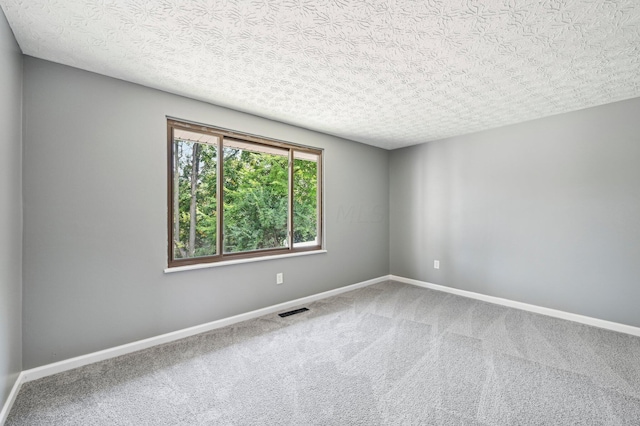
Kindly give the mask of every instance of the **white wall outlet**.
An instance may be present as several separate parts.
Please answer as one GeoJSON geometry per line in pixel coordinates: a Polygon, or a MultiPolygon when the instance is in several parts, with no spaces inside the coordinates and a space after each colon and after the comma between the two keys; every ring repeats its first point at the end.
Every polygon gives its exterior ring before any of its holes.
{"type": "Polygon", "coordinates": [[[281,285],[279,284],[283,284],[283,273],[277,273],[276,276],[276,284],[281,285]]]}
{"type": "Polygon", "coordinates": [[[438,269],[440,268],[440,264],[439,260],[434,260],[434,269],[438,269]]]}

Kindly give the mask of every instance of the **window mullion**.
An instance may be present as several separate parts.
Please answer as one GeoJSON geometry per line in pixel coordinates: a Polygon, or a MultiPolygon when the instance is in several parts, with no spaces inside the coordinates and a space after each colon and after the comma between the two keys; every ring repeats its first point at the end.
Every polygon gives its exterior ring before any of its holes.
{"type": "Polygon", "coordinates": [[[224,160],[223,142],[224,138],[221,134],[218,139],[217,154],[217,182],[216,195],[217,199],[216,208],[217,220],[216,224],[217,228],[216,251],[219,256],[223,256],[223,240],[224,236],[223,219],[223,166],[224,160]]]}
{"type": "Polygon", "coordinates": [[[289,148],[288,165],[288,219],[288,244],[289,250],[293,250],[293,229],[294,225],[293,214],[293,197],[294,183],[293,150],[289,148]]]}
{"type": "Polygon", "coordinates": [[[324,236],[323,231],[324,233],[323,225],[324,227],[324,210],[323,199],[324,201],[323,192],[324,188],[323,184],[324,178],[323,174],[324,172],[324,160],[323,156],[318,156],[317,177],[316,188],[317,186],[317,197],[316,201],[317,209],[317,214],[316,218],[317,222],[317,234],[316,241],[318,245],[323,246],[324,236]]]}

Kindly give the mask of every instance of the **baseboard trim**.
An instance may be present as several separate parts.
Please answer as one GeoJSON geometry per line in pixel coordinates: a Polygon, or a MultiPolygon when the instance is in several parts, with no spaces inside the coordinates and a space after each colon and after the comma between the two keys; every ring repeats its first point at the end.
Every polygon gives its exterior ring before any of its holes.
{"type": "Polygon", "coordinates": [[[177,340],[262,316],[283,311],[304,304],[389,280],[389,275],[373,279],[286,302],[226,318],[149,338],[103,350],[26,370],[21,373],[23,382],[28,382],[93,363],[101,361],[177,340]]]}
{"type": "Polygon", "coordinates": [[[628,325],[586,316],[544,307],[511,300],[482,294],[417,280],[393,275],[389,275],[390,280],[448,293],[514,308],[584,324],[636,336],[640,336],[640,328],[628,325]]]}
{"type": "Polygon", "coordinates": [[[24,382],[24,374],[22,371],[17,377],[7,399],[4,404],[0,413],[0,425],[4,425],[7,419],[9,413],[14,403],[21,386],[24,382]]]}

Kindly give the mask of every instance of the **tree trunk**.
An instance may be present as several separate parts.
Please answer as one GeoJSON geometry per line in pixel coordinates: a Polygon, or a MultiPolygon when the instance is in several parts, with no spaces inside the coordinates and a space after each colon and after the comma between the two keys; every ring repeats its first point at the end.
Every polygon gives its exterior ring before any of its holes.
{"type": "MultiPolygon", "coordinates": [[[[173,171],[174,175],[173,188],[173,213],[174,227],[173,234],[174,250],[179,250],[182,259],[186,254],[180,246],[180,231],[179,198],[179,188],[180,172],[179,168],[180,152],[180,145],[176,143],[174,145],[174,158],[173,171]]],[[[176,257],[174,251],[174,259],[176,257]]]]}
{"type": "Polygon", "coordinates": [[[198,143],[194,143],[192,159],[191,182],[190,221],[189,243],[188,252],[189,257],[193,257],[195,253],[196,227],[196,201],[197,183],[199,172],[200,145],[198,143]]]}

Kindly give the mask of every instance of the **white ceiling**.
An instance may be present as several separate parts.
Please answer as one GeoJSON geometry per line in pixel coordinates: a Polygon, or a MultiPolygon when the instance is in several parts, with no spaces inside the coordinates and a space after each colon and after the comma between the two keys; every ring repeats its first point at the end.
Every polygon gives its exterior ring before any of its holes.
{"type": "Polygon", "coordinates": [[[0,0],[0,4],[25,54],[84,69],[380,147],[391,149],[640,96],[640,0],[184,0],[0,0]]]}

